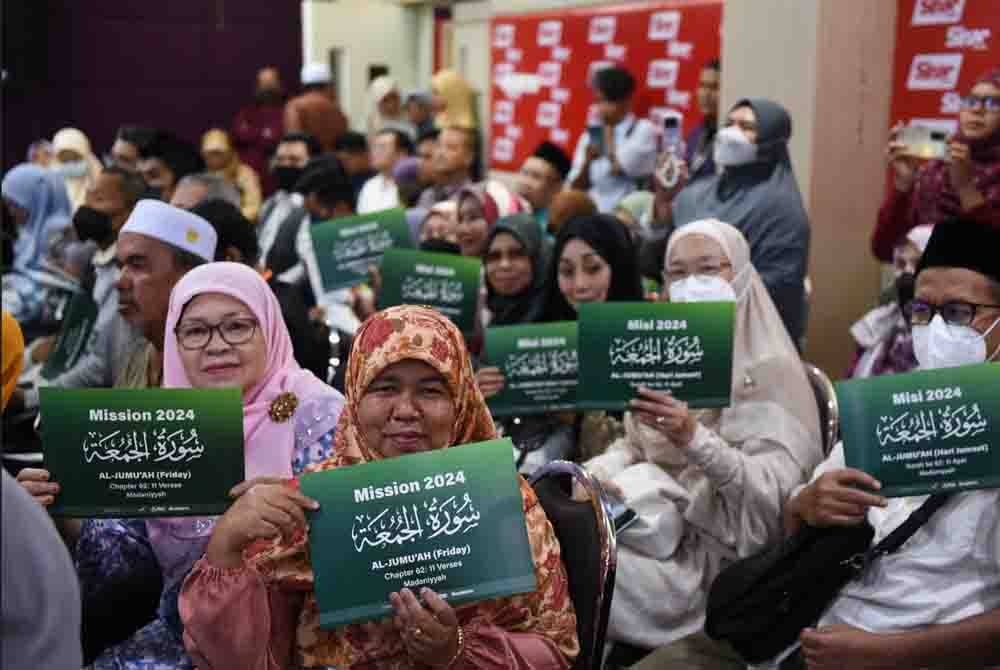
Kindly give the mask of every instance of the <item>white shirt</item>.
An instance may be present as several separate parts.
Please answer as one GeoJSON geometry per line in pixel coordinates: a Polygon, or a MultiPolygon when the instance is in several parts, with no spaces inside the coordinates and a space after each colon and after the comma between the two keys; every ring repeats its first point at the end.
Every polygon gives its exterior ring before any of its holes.
{"type": "MultiPolygon", "coordinates": [[[[658,143],[657,130],[651,122],[645,119],[637,119],[633,114],[629,114],[613,128],[617,160],[624,173],[620,175],[613,174],[611,161],[606,157],[597,158],[590,166],[590,195],[602,213],[611,213],[624,197],[636,190],[636,179],[651,176],[655,170],[658,143]]],[[[585,130],[578,141],[571,170],[567,178],[569,184],[580,175],[586,160],[587,150],[590,140],[585,130]]]]}
{"type": "Polygon", "coordinates": [[[356,210],[359,215],[395,208],[400,205],[397,186],[393,180],[381,174],[377,174],[366,182],[362,188],[359,195],[356,210]]]}

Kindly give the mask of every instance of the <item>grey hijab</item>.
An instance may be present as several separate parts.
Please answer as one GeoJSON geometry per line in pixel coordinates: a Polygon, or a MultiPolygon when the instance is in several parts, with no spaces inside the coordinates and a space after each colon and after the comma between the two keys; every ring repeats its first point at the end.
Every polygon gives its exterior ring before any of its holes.
{"type": "Polygon", "coordinates": [[[752,262],[763,280],[793,341],[799,342],[805,327],[804,280],[807,272],[810,238],[810,226],[789,158],[787,143],[791,136],[791,119],[783,106],[768,100],[752,98],[739,101],[733,108],[748,106],[755,112],[758,128],[758,159],[754,163],[726,169],[714,178],[697,181],[683,190],[673,203],[673,223],[678,228],[697,220],[715,218],[730,223],[743,233],[750,245],[752,262]]]}

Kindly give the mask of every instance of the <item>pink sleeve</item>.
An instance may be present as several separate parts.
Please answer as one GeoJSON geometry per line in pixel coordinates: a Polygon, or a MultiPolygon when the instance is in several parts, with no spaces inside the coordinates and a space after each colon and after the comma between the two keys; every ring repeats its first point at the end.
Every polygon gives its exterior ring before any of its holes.
{"type": "Polygon", "coordinates": [[[453,667],[459,670],[499,670],[503,669],[524,670],[565,670],[571,667],[565,656],[550,638],[540,634],[520,632],[508,632],[496,626],[480,623],[476,623],[465,627],[465,649],[460,661],[453,667]]]}
{"type": "Polygon", "coordinates": [[[231,569],[214,568],[204,557],[196,563],[184,584],[180,596],[179,607],[184,626],[184,644],[199,670],[219,670],[227,668],[242,668],[248,670],[279,670],[288,666],[295,634],[296,615],[301,606],[301,598],[267,585],[258,571],[248,566],[231,569]]]}

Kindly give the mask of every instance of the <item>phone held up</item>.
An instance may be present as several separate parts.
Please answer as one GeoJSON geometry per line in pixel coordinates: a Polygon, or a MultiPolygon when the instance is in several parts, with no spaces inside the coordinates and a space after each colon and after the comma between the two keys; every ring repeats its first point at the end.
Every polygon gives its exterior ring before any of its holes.
{"type": "Polygon", "coordinates": [[[673,189],[677,184],[680,178],[680,164],[682,151],[682,145],[680,121],[676,116],[666,116],[663,121],[663,130],[661,136],[661,157],[660,164],[656,171],[657,180],[664,189],[673,189]]]}

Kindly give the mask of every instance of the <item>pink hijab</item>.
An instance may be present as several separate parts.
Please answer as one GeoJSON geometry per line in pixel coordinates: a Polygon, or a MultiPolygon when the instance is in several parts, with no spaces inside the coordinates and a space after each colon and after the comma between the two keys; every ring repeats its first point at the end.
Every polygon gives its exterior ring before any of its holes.
{"type": "Polygon", "coordinates": [[[291,464],[295,442],[295,417],[280,423],[270,419],[269,412],[272,402],[284,392],[296,395],[300,407],[315,396],[335,393],[333,389],[299,366],[294,358],[292,344],[276,297],[263,278],[250,267],[238,263],[216,262],[200,266],[190,271],[177,283],[171,295],[166,327],[163,388],[191,388],[191,384],[184,370],[174,332],[186,306],[193,298],[206,293],[220,293],[242,301],[254,315],[264,336],[267,349],[267,366],[262,380],[244,396],[244,423],[246,474],[247,479],[259,476],[292,476],[291,464]]]}

